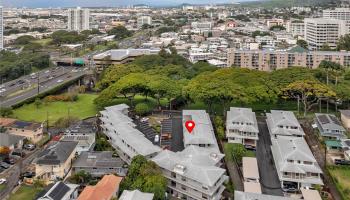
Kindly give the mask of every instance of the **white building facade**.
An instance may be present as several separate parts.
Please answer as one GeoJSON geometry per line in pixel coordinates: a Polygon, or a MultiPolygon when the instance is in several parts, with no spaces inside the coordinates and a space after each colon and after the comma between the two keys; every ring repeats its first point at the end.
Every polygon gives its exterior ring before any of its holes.
{"type": "Polygon", "coordinates": [[[0,49],[1,51],[4,47],[4,39],[3,35],[4,29],[3,14],[3,8],[0,4],[0,49]]]}
{"type": "Polygon", "coordinates": [[[88,9],[83,9],[79,7],[75,9],[69,9],[68,12],[68,30],[73,31],[77,31],[79,32],[85,30],[89,30],[90,28],[90,10],[88,9]]]}

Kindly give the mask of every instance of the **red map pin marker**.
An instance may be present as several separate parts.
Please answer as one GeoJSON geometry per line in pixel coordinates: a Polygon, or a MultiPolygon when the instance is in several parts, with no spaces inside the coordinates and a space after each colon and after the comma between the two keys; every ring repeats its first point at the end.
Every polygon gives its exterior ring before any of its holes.
{"type": "Polygon", "coordinates": [[[185,122],[185,126],[189,133],[191,133],[193,130],[195,126],[195,122],[191,120],[185,122]]]}

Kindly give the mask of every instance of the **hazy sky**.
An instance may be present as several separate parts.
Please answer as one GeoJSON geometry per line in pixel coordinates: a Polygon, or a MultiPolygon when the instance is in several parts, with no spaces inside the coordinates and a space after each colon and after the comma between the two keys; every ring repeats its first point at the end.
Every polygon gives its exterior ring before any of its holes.
{"type": "MultiPolygon", "coordinates": [[[[213,0],[2,0],[5,6],[12,7],[65,7],[80,6],[84,7],[103,6],[122,6],[142,3],[150,5],[178,5],[182,3],[204,4],[205,3],[213,3],[213,0]]],[[[232,2],[232,0],[216,0],[215,3],[223,3],[232,2]]],[[[249,1],[247,0],[233,0],[236,1],[249,1]]]]}

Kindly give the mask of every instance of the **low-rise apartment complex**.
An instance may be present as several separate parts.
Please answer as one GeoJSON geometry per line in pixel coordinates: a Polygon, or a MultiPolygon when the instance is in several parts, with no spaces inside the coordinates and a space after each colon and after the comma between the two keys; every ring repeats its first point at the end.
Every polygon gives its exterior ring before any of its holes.
{"type": "Polygon", "coordinates": [[[168,182],[168,191],[171,195],[181,199],[194,200],[217,200],[221,199],[221,195],[224,190],[223,184],[228,178],[225,174],[225,169],[220,168],[221,161],[224,156],[223,154],[219,153],[213,149],[195,146],[196,145],[191,145],[181,152],[173,152],[166,150],[162,151],[159,155],[152,159],[161,169],[168,182]]]}
{"type": "Polygon", "coordinates": [[[255,113],[254,112],[253,113],[251,108],[241,108],[231,107],[229,111],[227,111],[226,128],[226,136],[228,140],[229,143],[239,143],[247,146],[256,147],[258,138],[258,134],[259,132],[255,113]]]}
{"type": "Polygon", "coordinates": [[[322,171],[312,153],[308,145],[303,137],[279,136],[275,139],[272,139],[272,144],[271,148],[275,164],[279,179],[280,179],[282,188],[284,188],[287,184],[289,188],[293,184],[296,189],[303,187],[313,188],[317,185],[323,185],[323,182],[321,178],[322,171]]]}
{"type": "Polygon", "coordinates": [[[133,157],[137,155],[142,155],[149,159],[155,156],[159,152],[161,151],[161,148],[155,145],[145,137],[143,133],[136,129],[136,124],[134,124],[132,119],[128,117],[128,108],[130,107],[125,104],[120,104],[115,106],[107,107],[102,111],[100,113],[100,125],[101,129],[109,139],[109,140],[112,145],[116,150],[121,158],[126,162],[130,164],[133,157]]]}
{"type": "Polygon", "coordinates": [[[324,60],[332,61],[340,64],[343,66],[350,66],[350,52],[346,51],[307,51],[301,48],[297,47],[292,49],[283,51],[261,50],[248,50],[228,49],[228,66],[231,66],[243,68],[254,69],[264,71],[270,71],[292,67],[298,66],[302,67],[306,67],[312,69],[318,68],[321,62],[324,60]]]}
{"type": "Polygon", "coordinates": [[[209,114],[204,110],[183,110],[182,116],[183,118],[183,136],[184,146],[185,148],[191,145],[208,148],[208,149],[212,149],[216,152],[220,152],[218,146],[213,127],[210,118],[209,114]],[[194,121],[196,125],[192,132],[190,134],[188,131],[186,127],[185,126],[185,122],[189,120],[193,120],[194,121]]]}
{"type": "Polygon", "coordinates": [[[293,112],[289,111],[273,110],[270,111],[272,112],[266,114],[267,118],[266,120],[269,131],[272,138],[275,138],[280,135],[285,136],[290,136],[303,137],[305,134],[301,126],[298,121],[293,112]]]}

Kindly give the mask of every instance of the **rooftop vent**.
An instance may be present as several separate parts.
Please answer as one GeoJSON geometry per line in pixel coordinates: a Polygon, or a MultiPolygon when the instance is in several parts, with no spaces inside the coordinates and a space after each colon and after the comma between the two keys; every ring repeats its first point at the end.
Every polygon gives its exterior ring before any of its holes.
{"type": "Polygon", "coordinates": [[[176,164],[174,168],[174,172],[181,174],[183,174],[185,171],[185,166],[184,166],[180,164],[176,164]]]}

